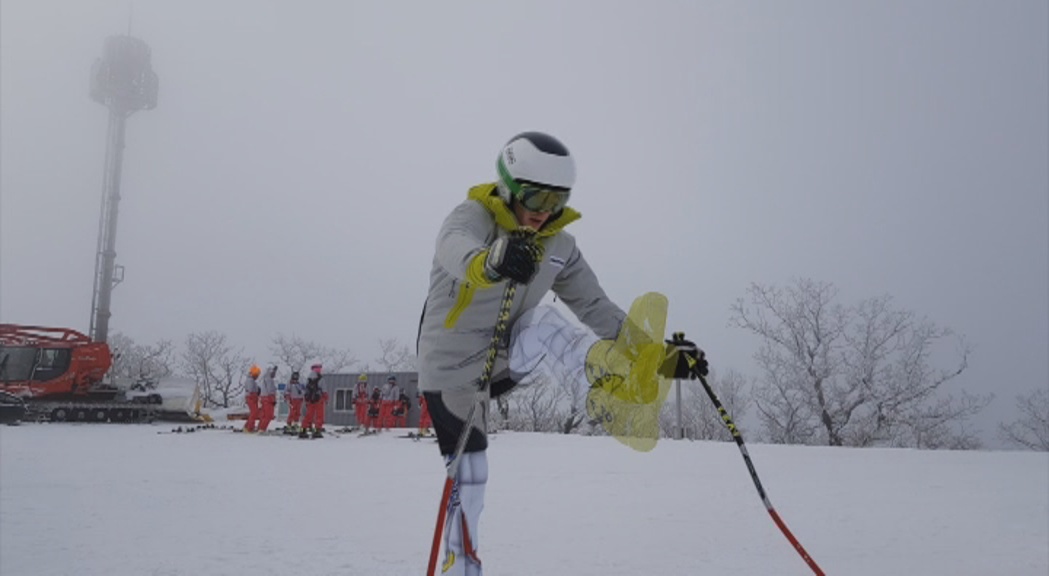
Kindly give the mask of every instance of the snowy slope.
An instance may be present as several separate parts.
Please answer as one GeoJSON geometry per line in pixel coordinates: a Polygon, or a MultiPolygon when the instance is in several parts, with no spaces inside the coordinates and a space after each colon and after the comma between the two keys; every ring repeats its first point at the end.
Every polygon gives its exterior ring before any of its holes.
{"type": "MultiPolygon", "coordinates": [[[[396,439],[392,433],[362,439],[353,435],[315,440],[249,436],[214,430],[179,435],[158,433],[171,425],[49,425],[0,428],[0,576],[407,575],[424,575],[443,474],[434,443],[396,439]]],[[[734,576],[803,575],[812,573],[767,516],[734,444],[663,440],[651,453],[636,453],[609,438],[501,432],[490,448],[491,474],[480,549],[489,576],[557,575],[592,576],[730,574],[734,576]]],[[[1010,452],[933,452],[815,448],[751,445],[750,450],[773,505],[828,575],[1045,576],[1049,571],[1049,454],[1010,452]]]]}

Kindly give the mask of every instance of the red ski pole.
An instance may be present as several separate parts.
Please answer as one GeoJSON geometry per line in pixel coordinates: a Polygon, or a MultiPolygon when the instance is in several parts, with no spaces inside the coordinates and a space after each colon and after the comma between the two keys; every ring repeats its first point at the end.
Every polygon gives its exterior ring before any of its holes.
{"type": "MultiPolygon", "coordinates": [[[[774,522],[802,558],[817,576],[825,576],[825,574],[795,537],[775,510],[760,481],[755,467],[747,450],[741,434],[730,416],[703,375],[698,372],[696,359],[688,354],[683,354],[688,362],[691,373],[701,382],[705,390],[737,445],[745,462],[753,482],[763,503],[774,522]]],[[[674,339],[684,339],[684,333],[674,334],[674,339]]]]}

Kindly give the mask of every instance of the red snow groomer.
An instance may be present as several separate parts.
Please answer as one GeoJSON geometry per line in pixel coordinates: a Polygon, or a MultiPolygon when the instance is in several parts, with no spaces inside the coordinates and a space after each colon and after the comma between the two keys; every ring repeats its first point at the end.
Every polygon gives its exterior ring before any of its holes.
{"type": "Polygon", "coordinates": [[[128,399],[122,390],[104,383],[103,379],[114,361],[109,346],[103,342],[94,342],[86,335],[73,329],[7,324],[0,324],[0,391],[23,400],[26,414],[20,419],[33,420],[102,422],[130,422],[149,421],[156,417],[158,400],[148,396],[128,399]]]}

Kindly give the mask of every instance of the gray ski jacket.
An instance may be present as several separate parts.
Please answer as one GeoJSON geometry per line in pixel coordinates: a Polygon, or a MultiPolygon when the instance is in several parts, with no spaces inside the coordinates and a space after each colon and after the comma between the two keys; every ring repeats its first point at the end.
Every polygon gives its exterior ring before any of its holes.
{"type": "Polygon", "coordinates": [[[400,392],[399,386],[395,384],[391,385],[388,381],[382,388],[381,397],[383,401],[394,402],[398,400],[400,392]]]}
{"type": "Polygon", "coordinates": [[[267,369],[263,375],[260,387],[260,396],[276,395],[277,391],[277,388],[274,377],[272,374],[272,370],[267,369]]]}
{"type": "MultiPolygon", "coordinates": [[[[451,412],[462,415],[468,410],[481,375],[506,282],[491,283],[485,275],[483,268],[489,245],[497,238],[518,229],[517,219],[491,183],[472,187],[467,198],[447,216],[438,234],[430,279],[429,291],[420,323],[418,342],[419,388],[424,391],[440,391],[451,412]]],[[[602,339],[615,339],[626,316],[623,310],[609,300],[576,244],[575,237],[562,230],[566,225],[580,218],[580,214],[568,206],[557,217],[548,221],[535,236],[545,250],[538,272],[530,284],[518,286],[511,310],[510,322],[493,371],[493,382],[508,377],[507,353],[510,328],[522,314],[538,305],[551,289],[579,319],[602,339]]]]}
{"type": "Polygon", "coordinates": [[[304,396],[304,384],[298,381],[290,381],[287,386],[285,395],[290,399],[302,399],[304,396]]]}

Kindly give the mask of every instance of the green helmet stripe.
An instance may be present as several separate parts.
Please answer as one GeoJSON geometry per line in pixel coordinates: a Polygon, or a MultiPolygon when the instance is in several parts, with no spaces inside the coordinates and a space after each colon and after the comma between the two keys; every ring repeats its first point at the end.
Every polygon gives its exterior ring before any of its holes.
{"type": "Polygon", "coordinates": [[[503,161],[502,155],[500,155],[497,163],[497,167],[500,179],[508,188],[510,191],[512,196],[516,198],[520,196],[520,186],[509,173],[503,161]]]}

